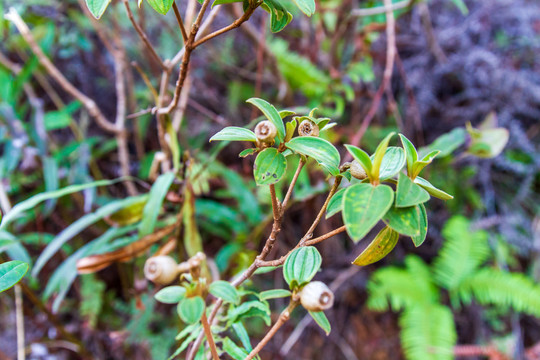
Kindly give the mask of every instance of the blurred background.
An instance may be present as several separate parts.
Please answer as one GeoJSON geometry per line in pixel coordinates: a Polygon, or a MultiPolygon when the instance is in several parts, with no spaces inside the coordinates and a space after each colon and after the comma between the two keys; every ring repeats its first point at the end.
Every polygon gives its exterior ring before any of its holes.
{"type": "MultiPolygon", "coordinates": [[[[229,278],[250,264],[269,230],[271,209],[267,194],[256,187],[252,175],[253,158],[239,159],[237,154],[246,147],[239,142],[223,147],[207,140],[226,125],[249,126],[258,115],[244,100],[257,95],[279,108],[307,112],[314,107],[339,124],[324,135],[339,148],[356,140],[370,153],[390,130],[404,133],[421,149],[445,148],[424,178],[455,197],[450,201],[433,200],[427,208],[430,225],[427,240],[420,249],[404,238],[386,259],[366,267],[351,267],[351,262],[367,244],[355,244],[343,233],[318,245],[325,261],[317,279],[331,285],[337,301],[327,315],[333,327],[329,337],[299,311],[261,353],[262,359],[405,359],[405,349],[424,348],[420,353],[407,352],[408,359],[439,359],[428,350],[439,342],[455,344],[453,357],[476,359],[540,359],[540,205],[540,3],[536,0],[455,0],[395,1],[395,55],[387,85],[382,87],[387,54],[386,17],[380,1],[319,0],[316,14],[308,19],[288,1],[281,2],[295,17],[283,31],[272,34],[268,14],[260,9],[238,29],[202,45],[193,55],[187,85],[191,88],[177,117],[179,147],[198,175],[191,180],[194,197],[191,233],[178,236],[197,236],[223,278],[229,278]]],[[[141,273],[148,252],[89,274],[77,275],[76,261],[89,254],[111,251],[138,239],[130,226],[132,214],[113,214],[76,230],[71,225],[92,211],[129,195],[124,185],[117,183],[47,200],[26,212],[0,235],[2,240],[15,236],[18,246],[0,244],[0,256],[18,257],[32,263],[61,232],[71,228],[75,233],[39,271],[23,280],[25,335],[28,359],[167,359],[179,345],[174,336],[183,328],[172,307],[154,301],[155,288],[141,273]]],[[[97,126],[86,110],[52,79],[11,22],[0,18],[0,192],[3,211],[36,194],[123,175],[118,164],[115,138],[97,126]]],[[[155,101],[146,81],[158,88],[160,69],[134,32],[121,1],[114,1],[96,27],[77,1],[1,0],[0,14],[14,6],[45,53],[70,82],[97,103],[107,116],[116,116],[115,63],[106,40],[121,47],[125,62],[129,170],[140,193],[147,192],[153,180],[152,159],[160,148],[155,118],[148,110],[155,101]]],[[[323,172],[310,165],[303,171],[273,256],[279,256],[295,245],[324,201],[327,188],[323,172]]],[[[183,45],[172,11],[161,17],[146,4],[139,8],[132,2],[134,14],[162,58],[172,58],[183,45]]],[[[16,358],[15,302],[12,290],[0,295],[0,360],[16,358]]],[[[261,289],[285,287],[280,272],[254,278],[252,286],[261,289]]],[[[237,4],[222,5],[212,27],[218,29],[234,20],[237,4]]],[[[246,325],[254,340],[264,336],[264,323],[258,318],[246,325]]],[[[321,223],[321,234],[342,225],[340,215],[321,223]]],[[[180,200],[172,198],[164,207],[172,215],[180,200]]],[[[287,304],[272,302],[276,314],[287,304]]],[[[177,1],[182,14],[190,1],[177,1]]]]}

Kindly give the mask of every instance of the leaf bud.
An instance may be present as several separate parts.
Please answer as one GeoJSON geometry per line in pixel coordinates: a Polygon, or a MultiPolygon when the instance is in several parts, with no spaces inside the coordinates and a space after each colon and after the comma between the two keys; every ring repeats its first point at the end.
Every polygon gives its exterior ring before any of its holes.
{"type": "Polygon", "coordinates": [[[177,278],[178,274],[178,265],[172,257],[168,256],[155,256],[147,259],[145,263],[144,270],[144,274],[147,279],[157,284],[164,285],[170,284],[172,282],[177,278]]]}
{"type": "Polygon", "coordinates": [[[273,141],[277,134],[277,129],[275,125],[271,122],[267,120],[259,122],[255,128],[255,134],[257,138],[260,142],[267,143],[273,142],[273,141]]]}
{"type": "Polygon", "coordinates": [[[312,121],[307,119],[301,122],[298,128],[298,132],[300,136],[311,136],[315,137],[319,136],[319,126],[312,121]]]}
{"type": "Polygon", "coordinates": [[[351,175],[357,179],[362,180],[366,178],[367,176],[365,169],[355,160],[350,164],[350,171],[351,175]]]}
{"type": "Polygon", "coordinates": [[[327,285],[322,282],[318,281],[313,281],[304,286],[299,293],[301,303],[304,308],[309,311],[314,311],[316,312],[326,310],[332,307],[334,300],[334,296],[333,292],[329,289],[327,285]]]}

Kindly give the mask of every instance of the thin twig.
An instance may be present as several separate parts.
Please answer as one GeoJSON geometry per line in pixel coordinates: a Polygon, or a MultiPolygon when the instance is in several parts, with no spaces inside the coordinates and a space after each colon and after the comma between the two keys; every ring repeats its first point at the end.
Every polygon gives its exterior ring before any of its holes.
{"type": "Polygon", "coordinates": [[[299,162],[298,166],[292,180],[290,184],[281,206],[282,216],[284,212],[289,200],[290,199],[295,185],[302,169],[305,164],[305,161],[301,158],[299,162]]]}
{"type": "Polygon", "coordinates": [[[180,29],[181,31],[182,37],[184,41],[184,43],[188,40],[188,36],[180,13],[178,8],[175,2],[174,1],[172,6],[174,11],[174,13],[176,18],[180,29]]]}
{"type": "Polygon", "coordinates": [[[8,12],[4,17],[13,23],[38,59],[40,63],[65,91],[78,100],[83,104],[89,113],[103,129],[112,133],[116,133],[120,130],[113,124],[107,120],[93,99],[90,98],[81,92],[65,78],[61,72],[47,57],[36,41],[27,25],[14,8],[10,8],[8,12]]]}
{"type": "Polygon", "coordinates": [[[219,360],[219,355],[218,355],[216,347],[208,320],[206,314],[203,312],[201,319],[201,320],[207,340],[210,348],[213,360],[219,360]]]}
{"type": "Polygon", "coordinates": [[[325,234],[313,239],[309,240],[304,243],[305,246],[311,246],[323,241],[338,234],[346,231],[346,226],[344,225],[340,227],[325,234]]]}
{"type": "Polygon", "coordinates": [[[128,16],[128,17],[139,36],[146,47],[154,59],[160,66],[163,70],[167,69],[162,59],[157,53],[155,49],[150,42],[147,36],[141,27],[136,21],[132,12],[130,8],[128,0],[122,0],[125,6],[128,16]]]}
{"type": "Polygon", "coordinates": [[[268,185],[270,186],[269,187],[271,196],[272,207],[274,219],[274,221],[276,221],[280,218],[281,214],[279,202],[278,202],[275,189],[275,184],[268,185]]]}
{"type": "Polygon", "coordinates": [[[215,37],[234,29],[240,27],[243,23],[249,19],[255,10],[257,6],[250,5],[246,10],[242,16],[229,25],[210,34],[198,40],[193,44],[193,48],[197,47],[203,43],[214,38],[215,37]]]}
{"type": "Polygon", "coordinates": [[[296,301],[292,301],[289,305],[280,315],[276,322],[263,338],[249,354],[244,360],[250,360],[254,358],[266,345],[273,337],[285,322],[287,322],[290,318],[291,313],[298,304],[296,301]]]}

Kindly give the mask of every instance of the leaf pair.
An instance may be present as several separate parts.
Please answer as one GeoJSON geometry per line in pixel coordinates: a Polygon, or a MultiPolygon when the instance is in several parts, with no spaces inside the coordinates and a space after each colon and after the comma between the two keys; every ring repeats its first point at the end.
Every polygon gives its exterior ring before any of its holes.
{"type": "MultiPolygon", "coordinates": [[[[354,159],[363,167],[371,183],[375,185],[379,184],[381,177],[381,166],[387,150],[389,142],[396,133],[392,132],[385,137],[378,146],[372,158],[363,150],[353,145],[345,145],[345,146],[354,159]]],[[[397,165],[402,160],[396,159],[397,165]]],[[[388,172],[387,167],[389,166],[385,165],[385,171],[388,172]]]]}

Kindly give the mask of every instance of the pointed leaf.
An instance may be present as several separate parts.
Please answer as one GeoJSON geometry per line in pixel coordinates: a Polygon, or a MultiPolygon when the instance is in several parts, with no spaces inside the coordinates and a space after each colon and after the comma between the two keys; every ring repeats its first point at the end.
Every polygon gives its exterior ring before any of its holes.
{"type": "Polygon", "coordinates": [[[147,1],[154,10],[163,15],[166,15],[172,6],[174,2],[174,0],[147,0],[147,1]]]}
{"type": "Polygon", "coordinates": [[[331,174],[335,176],[339,174],[340,155],[336,148],[329,142],[321,138],[308,136],[297,137],[290,140],[286,145],[290,149],[296,152],[313,158],[327,170],[331,174]]]}
{"type": "Polygon", "coordinates": [[[416,149],[409,139],[406,138],[403,134],[399,134],[402,145],[405,152],[407,164],[407,170],[409,175],[412,174],[412,167],[414,164],[418,159],[418,155],[416,149]]]}
{"type": "Polygon", "coordinates": [[[331,328],[330,322],[328,320],[324,312],[320,311],[319,312],[309,311],[309,313],[311,316],[320,327],[325,331],[326,335],[329,335],[331,328]]]}
{"type": "Polygon", "coordinates": [[[143,217],[138,230],[139,236],[142,237],[154,232],[155,227],[158,216],[162,208],[163,201],[171,185],[175,178],[174,172],[169,172],[158,176],[150,191],[148,200],[145,205],[143,211],[143,217]]]}
{"type": "Polygon", "coordinates": [[[261,7],[270,13],[271,17],[270,25],[272,32],[276,33],[280,31],[288,25],[292,19],[292,15],[288,12],[278,0],[263,0],[261,7]]]}
{"type": "Polygon", "coordinates": [[[229,356],[235,360],[243,360],[249,355],[244,349],[240,347],[229,338],[225,337],[222,342],[223,351],[225,351],[229,356]]]}
{"type": "Polygon", "coordinates": [[[310,16],[314,14],[316,9],[316,5],[314,0],[293,0],[298,7],[305,15],[310,16]]]}
{"type": "Polygon", "coordinates": [[[418,161],[413,165],[412,170],[412,178],[416,178],[423,169],[425,167],[430,164],[433,160],[440,152],[441,151],[435,150],[434,150],[423,157],[422,160],[418,161]]]}
{"type": "Polygon", "coordinates": [[[390,253],[396,245],[399,237],[398,233],[387,226],[381,230],[370,244],[352,263],[359,266],[365,266],[376,262],[380,260],[390,253]]]}
{"type": "Polygon", "coordinates": [[[240,297],[236,288],[227,281],[220,280],[211,283],[209,287],[209,292],[216,297],[222,299],[226,302],[229,302],[234,304],[238,304],[240,300],[240,297]]]}
{"type": "Polygon", "coordinates": [[[112,0],[86,0],[86,3],[88,8],[91,13],[96,19],[100,19],[103,14],[107,8],[111,1],[112,0]]]}
{"type": "Polygon", "coordinates": [[[374,180],[378,180],[380,178],[379,173],[380,175],[380,168],[390,140],[395,134],[396,133],[392,132],[386,136],[380,143],[377,148],[373,156],[373,160],[372,165],[373,163],[372,172],[373,178],[374,180]]]}
{"type": "Polygon", "coordinates": [[[382,161],[380,168],[379,179],[383,180],[391,178],[401,171],[406,162],[405,154],[402,148],[398,147],[388,147],[382,161]]]}
{"type": "Polygon", "coordinates": [[[328,204],[326,212],[326,217],[327,219],[342,210],[343,202],[343,197],[346,190],[346,188],[344,188],[339,190],[333,195],[328,204]]]}
{"type": "Polygon", "coordinates": [[[434,186],[428,181],[420,177],[416,177],[414,181],[415,183],[419,185],[424,189],[431,195],[442,200],[448,200],[453,199],[453,196],[439,189],[434,186]]]}
{"type": "Polygon", "coordinates": [[[418,207],[420,212],[420,216],[419,227],[420,233],[417,235],[411,237],[415,246],[415,247],[419,247],[425,240],[427,235],[428,227],[428,222],[427,213],[424,204],[419,204],[418,207]]]}
{"type": "Polygon", "coordinates": [[[387,225],[397,232],[409,236],[420,236],[420,225],[421,211],[419,206],[412,206],[410,207],[399,208],[397,207],[391,207],[385,215],[383,219],[387,225]]]}
{"type": "Polygon", "coordinates": [[[223,129],[213,136],[211,137],[209,141],[247,141],[256,142],[257,138],[254,132],[250,130],[241,127],[237,127],[231,126],[232,127],[227,127],[223,129]]]}
{"type": "Polygon", "coordinates": [[[347,150],[359,164],[363,167],[366,172],[367,175],[371,178],[372,174],[371,176],[373,166],[372,162],[369,156],[366,152],[359,148],[352,145],[345,145],[345,146],[347,150]]]}
{"type": "Polygon", "coordinates": [[[179,302],[185,298],[186,289],[181,286],[169,286],[162,289],[154,295],[156,300],[162,303],[170,304],[174,304],[179,302]]]}
{"type": "Polygon", "coordinates": [[[249,98],[246,102],[250,103],[257,107],[265,116],[266,118],[276,126],[278,139],[282,142],[285,137],[285,127],[282,119],[279,112],[277,111],[275,107],[266,101],[262,99],[256,98],[249,98]]]}
{"type": "Polygon", "coordinates": [[[259,153],[255,161],[254,168],[254,177],[257,185],[270,185],[278,182],[284,174],[286,170],[287,162],[285,156],[276,149],[274,148],[267,148],[259,153]]]}
{"type": "Polygon", "coordinates": [[[265,300],[279,298],[289,297],[293,294],[288,290],[282,289],[274,289],[270,290],[264,291],[259,294],[259,298],[262,300],[265,300]]]}
{"type": "Polygon", "coordinates": [[[178,304],[177,310],[180,317],[184,322],[188,324],[192,324],[197,323],[200,319],[203,313],[205,308],[205,304],[203,299],[199,296],[194,296],[196,297],[186,298],[180,301],[178,304]]]}
{"type": "Polygon", "coordinates": [[[409,177],[402,173],[400,173],[396,193],[396,207],[408,207],[423,203],[429,200],[430,196],[428,192],[418,185],[413,182],[409,177]]]}
{"type": "Polygon", "coordinates": [[[370,184],[363,183],[351,186],[346,190],[343,200],[343,219],[347,228],[347,232],[354,242],[357,242],[365,236],[377,223],[386,213],[392,205],[394,197],[393,191],[390,187],[385,185],[373,186],[370,184]]]}
{"type": "Polygon", "coordinates": [[[19,282],[24,276],[28,270],[29,266],[28,264],[17,260],[13,260],[15,261],[10,261],[0,264],[0,293],[7,290],[19,282]]]}
{"type": "Polygon", "coordinates": [[[257,152],[257,149],[255,148],[250,148],[243,150],[240,154],[239,152],[239,157],[240,157],[244,158],[257,152]]]}
{"type": "Polygon", "coordinates": [[[298,248],[289,255],[285,261],[283,268],[283,273],[285,281],[290,285],[291,289],[293,289],[297,286],[301,286],[310,281],[315,275],[319,269],[322,261],[321,255],[314,246],[307,246],[298,248]]]}

